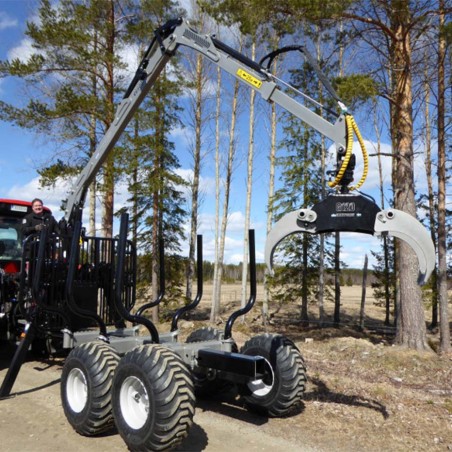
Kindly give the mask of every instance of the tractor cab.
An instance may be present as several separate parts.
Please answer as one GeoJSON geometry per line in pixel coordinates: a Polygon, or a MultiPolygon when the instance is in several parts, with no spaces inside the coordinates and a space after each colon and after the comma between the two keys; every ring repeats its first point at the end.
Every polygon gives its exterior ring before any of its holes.
{"type": "MultiPolygon", "coordinates": [[[[12,315],[17,305],[22,267],[23,243],[22,223],[25,216],[32,211],[31,202],[8,199],[0,199],[0,341],[7,339],[15,335],[10,334],[12,327],[12,315]]],[[[51,211],[47,208],[43,208],[49,212],[51,211]]]]}
{"type": "MultiPolygon", "coordinates": [[[[14,274],[19,273],[21,269],[23,236],[22,233],[22,222],[24,217],[32,211],[31,206],[31,202],[7,199],[0,199],[0,268],[6,274],[14,274]]],[[[47,208],[43,208],[49,212],[51,211],[47,208]]]]}

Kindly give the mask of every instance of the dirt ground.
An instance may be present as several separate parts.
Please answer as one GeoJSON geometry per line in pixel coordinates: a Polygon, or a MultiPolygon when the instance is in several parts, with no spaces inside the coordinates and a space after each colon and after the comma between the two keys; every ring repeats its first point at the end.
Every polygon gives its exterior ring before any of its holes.
{"type": "MultiPolygon", "coordinates": [[[[382,330],[383,308],[375,306],[369,292],[366,304],[366,328],[362,332],[355,328],[360,307],[361,287],[343,288],[342,316],[347,325],[341,328],[326,327],[320,330],[316,325],[305,326],[298,321],[300,307],[296,305],[282,308],[273,318],[266,330],[285,334],[297,344],[306,362],[308,379],[303,405],[293,415],[280,419],[260,417],[247,411],[233,391],[214,400],[198,400],[193,427],[178,451],[200,451],[233,452],[246,448],[247,452],[312,451],[452,451],[452,358],[431,353],[416,353],[393,346],[391,332],[382,330]]],[[[60,403],[59,384],[63,361],[60,357],[44,361],[28,360],[21,370],[9,398],[0,401],[0,428],[1,450],[6,451],[125,451],[126,447],[118,434],[92,438],[83,437],[74,432],[66,420],[60,403]]],[[[234,326],[233,335],[239,346],[248,338],[264,331],[259,313],[260,291],[257,305],[243,322],[239,318],[234,326]]],[[[202,304],[191,317],[180,322],[182,340],[191,330],[207,325],[209,287],[202,304]]],[[[240,286],[228,286],[223,292],[224,314],[218,328],[223,328],[229,312],[236,307],[240,286]]],[[[0,352],[0,382],[4,379],[9,361],[6,349],[0,352]]],[[[438,336],[429,333],[429,340],[434,347],[438,336]]],[[[317,307],[312,306],[312,320],[315,320],[317,307]]],[[[327,303],[327,311],[331,316],[333,304],[327,303]]],[[[160,331],[167,331],[168,323],[158,327],[160,331]]]]}

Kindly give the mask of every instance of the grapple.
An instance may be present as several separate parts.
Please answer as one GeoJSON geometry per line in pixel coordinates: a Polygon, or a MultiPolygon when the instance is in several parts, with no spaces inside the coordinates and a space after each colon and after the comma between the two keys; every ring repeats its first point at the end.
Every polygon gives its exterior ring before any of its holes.
{"type": "Polygon", "coordinates": [[[379,236],[387,235],[398,238],[406,242],[416,253],[419,264],[419,271],[418,282],[421,286],[427,282],[435,266],[435,249],[429,233],[420,222],[410,215],[397,209],[388,209],[382,210],[369,198],[359,194],[332,194],[309,209],[300,209],[289,213],[284,216],[274,225],[267,238],[265,248],[265,261],[268,268],[272,272],[274,251],[278,244],[286,237],[295,233],[307,233],[316,234],[336,232],[355,232],[379,236]]]}

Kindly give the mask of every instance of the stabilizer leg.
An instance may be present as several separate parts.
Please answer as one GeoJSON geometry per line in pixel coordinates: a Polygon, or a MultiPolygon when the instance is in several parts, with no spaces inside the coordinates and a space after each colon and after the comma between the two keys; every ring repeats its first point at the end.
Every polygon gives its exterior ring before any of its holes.
{"type": "Polygon", "coordinates": [[[6,375],[0,389],[0,399],[5,398],[9,396],[12,388],[22,365],[25,360],[27,353],[36,334],[36,329],[32,321],[26,325],[25,334],[17,348],[6,375]]]}

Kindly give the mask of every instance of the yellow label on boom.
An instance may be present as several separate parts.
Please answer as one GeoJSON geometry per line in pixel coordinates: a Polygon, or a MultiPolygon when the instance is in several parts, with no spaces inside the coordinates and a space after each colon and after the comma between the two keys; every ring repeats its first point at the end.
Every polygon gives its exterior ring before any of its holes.
{"type": "Polygon", "coordinates": [[[261,81],[252,75],[241,69],[237,69],[237,75],[244,80],[255,87],[259,89],[262,85],[262,81],[261,81]]]}

